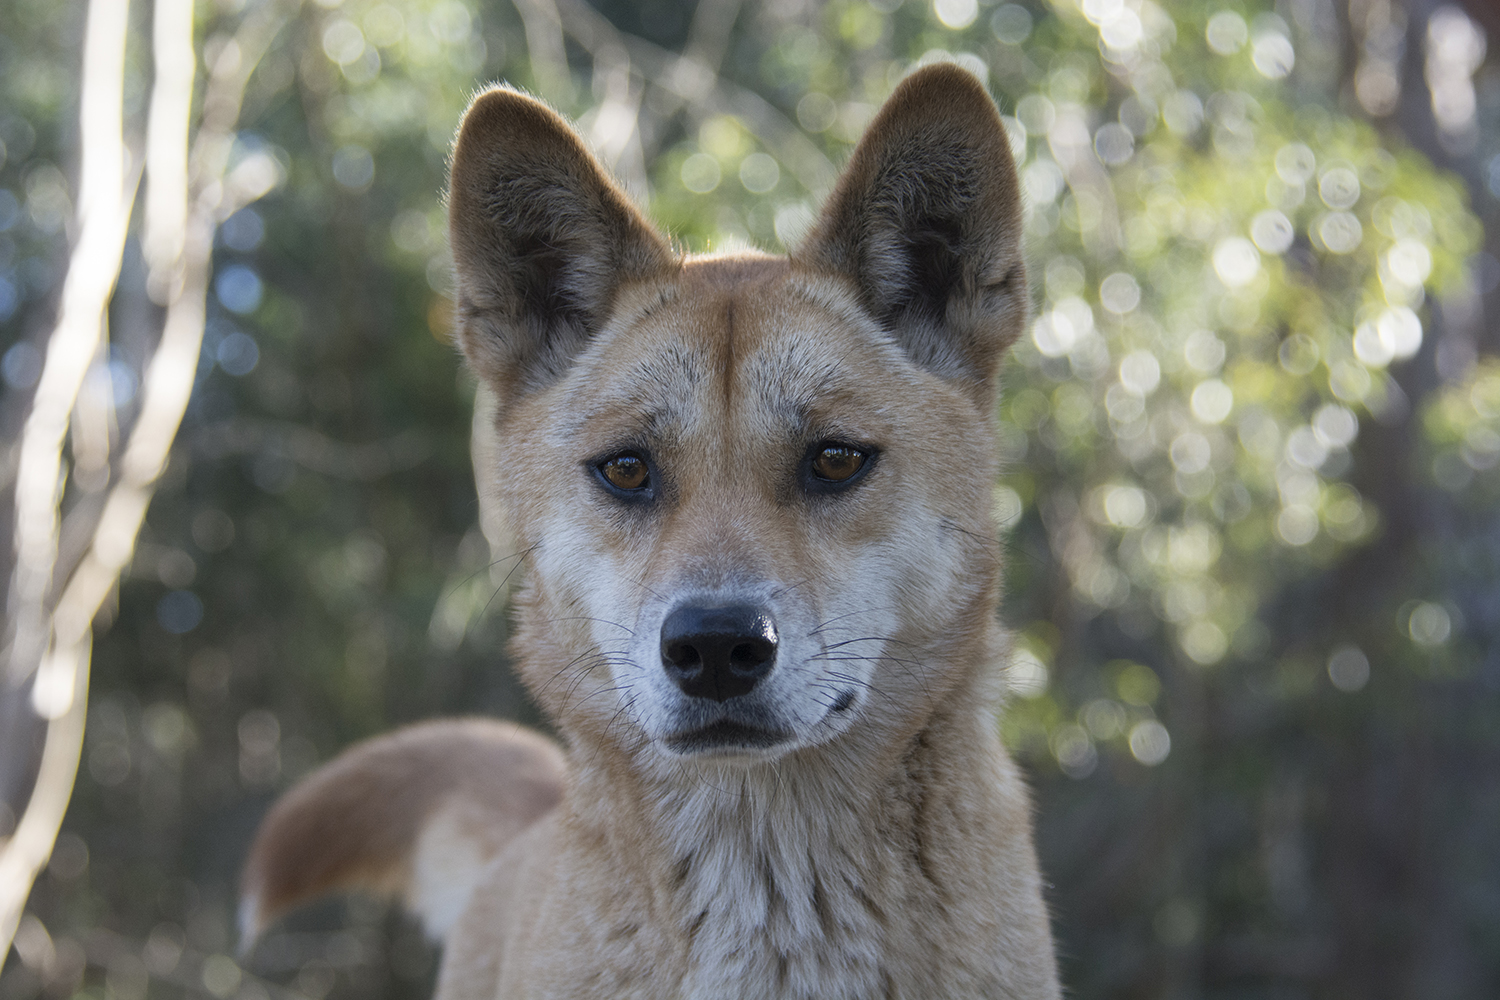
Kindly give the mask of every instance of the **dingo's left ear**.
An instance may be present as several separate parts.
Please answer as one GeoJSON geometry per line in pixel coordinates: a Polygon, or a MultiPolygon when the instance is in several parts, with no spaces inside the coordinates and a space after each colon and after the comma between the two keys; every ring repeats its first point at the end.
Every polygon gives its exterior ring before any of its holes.
{"type": "Polygon", "coordinates": [[[466,112],[454,150],[449,197],[450,234],[457,275],[457,318],[462,346],[472,366],[496,390],[502,410],[521,392],[543,386],[560,374],[606,320],[616,290],[625,283],[667,271],[677,263],[675,255],[617,187],[571,127],[544,103],[504,87],[481,94],[466,112]]]}
{"type": "Polygon", "coordinates": [[[841,177],[815,229],[795,257],[805,264],[853,278],[866,307],[918,363],[965,386],[982,406],[990,405],[999,359],[1021,330],[1027,311],[1018,184],[1007,135],[994,103],[974,76],[954,65],[939,64],[917,71],[904,80],[876,116],[841,177]]]}

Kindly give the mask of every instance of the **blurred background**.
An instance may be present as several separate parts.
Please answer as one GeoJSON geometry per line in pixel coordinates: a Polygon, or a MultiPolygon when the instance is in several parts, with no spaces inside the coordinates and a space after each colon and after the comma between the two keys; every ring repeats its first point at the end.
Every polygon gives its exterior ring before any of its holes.
{"type": "MultiPolygon", "coordinates": [[[[493,563],[468,459],[474,387],[450,340],[450,269],[441,199],[449,143],[464,103],[487,80],[527,87],[569,114],[634,196],[686,250],[794,246],[876,106],[915,64],[954,59],[985,81],[1005,114],[1024,187],[1035,318],[1010,362],[999,420],[1007,467],[993,494],[1010,576],[1003,617],[1020,635],[1012,704],[998,722],[1036,789],[1041,852],[1070,996],[1092,998],[1472,998],[1500,996],[1500,367],[1500,62],[1500,10],[1487,0],[830,0],[198,0],[194,16],[195,102],[192,196],[213,208],[200,235],[206,322],[184,417],[125,570],[95,617],[86,738],[61,835],[28,900],[0,978],[0,999],[428,997],[436,960],[415,926],[378,902],[337,899],[298,915],[237,957],[233,886],[254,825],[277,793],[351,742],[430,715],[481,712],[545,725],[506,668],[508,563],[493,563]]],[[[24,538],[14,538],[22,429],[37,393],[78,227],[84,0],[11,0],[0,7],[0,493],[11,658],[16,659],[24,538]]],[[[130,478],[119,451],[142,418],[148,367],[171,315],[139,217],[126,234],[104,342],[90,352],[59,466],[61,528],[45,608],[86,561],[104,497],[130,478]]],[[[0,845],[30,802],[56,694],[32,667],[13,665],[0,687],[0,845]]],[[[146,140],[163,5],[136,0],[121,23],[126,190],[146,140]]]]}

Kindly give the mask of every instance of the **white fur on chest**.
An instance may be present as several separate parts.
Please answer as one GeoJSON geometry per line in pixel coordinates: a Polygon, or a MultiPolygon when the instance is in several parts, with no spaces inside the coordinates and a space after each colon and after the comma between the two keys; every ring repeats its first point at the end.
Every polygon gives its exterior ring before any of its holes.
{"type": "Polygon", "coordinates": [[[692,1000],[871,997],[880,993],[884,934],[873,897],[889,895],[871,883],[888,880],[890,860],[873,851],[868,817],[851,802],[841,802],[838,785],[759,769],[753,773],[724,773],[692,783],[659,803],[660,817],[682,879],[674,898],[690,937],[688,973],[681,993],[692,1000]]]}

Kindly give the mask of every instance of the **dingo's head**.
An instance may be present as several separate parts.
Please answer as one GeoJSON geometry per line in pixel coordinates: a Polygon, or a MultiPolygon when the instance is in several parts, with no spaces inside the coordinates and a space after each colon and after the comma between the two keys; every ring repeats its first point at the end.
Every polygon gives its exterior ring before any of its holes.
{"type": "Polygon", "coordinates": [[[790,260],[751,254],[682,260],[636,211],[560,117],[535,100],[502,88],[479,96],[465,118],[454,155],[450,208],[462,348],[498,400],[498,467],[480,470],[481,487],[499,490],[529,570],[518,603],[517,649],[527,684],[570,738],[649,746],[669,756],[772,758],[852,732],[911,732],[945,690],[992,651],[998,563],[990,499],[994,477],[993,402],[1000,356],[1022,327],[1026,306],[1016,174],[1001,120],[981,85],[955,66],[934,66],[909,76],[874,120],[808,240],[790,260]]]}

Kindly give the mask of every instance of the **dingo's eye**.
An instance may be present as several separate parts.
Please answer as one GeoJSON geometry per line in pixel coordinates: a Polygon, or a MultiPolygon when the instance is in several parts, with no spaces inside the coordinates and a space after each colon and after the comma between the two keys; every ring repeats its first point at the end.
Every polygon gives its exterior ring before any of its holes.
{"type": "Polygon", "coordinates": [[[830,484],[842,484],[850,481],[864,469],[869,458],[867,452],[849,445],[837,444],[823,444],[812,457],[811,470],[817,479],[830,484]]]}
{"type": "Polygon", "coordinates": [[[648,466],[644,458],[636,454],[627,452],[605,459],[596,466],[597,473],[607,484],[616,490],[628,493],[640,493],[650,485],[650,475],[648,466]]]}

